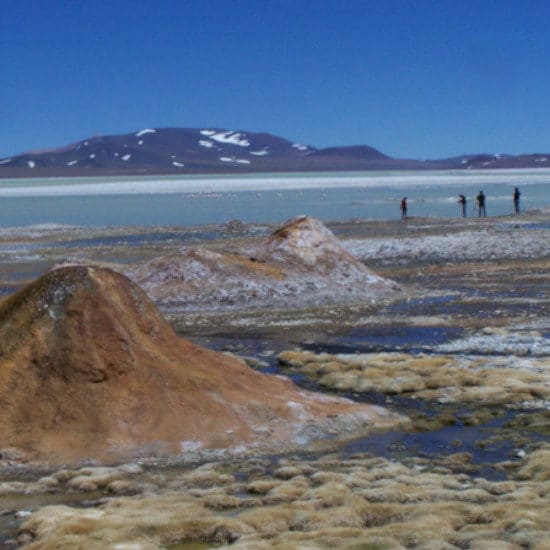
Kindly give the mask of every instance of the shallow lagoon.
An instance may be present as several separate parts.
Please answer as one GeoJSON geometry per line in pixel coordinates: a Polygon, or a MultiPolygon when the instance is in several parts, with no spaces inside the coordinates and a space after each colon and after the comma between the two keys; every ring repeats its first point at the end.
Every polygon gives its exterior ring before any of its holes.
{"type": "Polygon", "coordinates": [[[466,194],[468,201],[468,216],[476,216],[475,197],[481,188],[487,196],[487,211],[489,215],[504,215],[513,212],[512,195],[514,186],[520,186],[522,193],[522,208],[526,210],[550,204],[550,170],[506,170],[502,171],[465,171],[293,174],[204,177],[145,177],[12,179],[0,180],[0,197],[2,204],[0,227],[49,223],[85,226],[122,226],[194,225],[220,223],[235,219],[250,223],[257,222],[280,223],[293,216],[304,213],[326,220],[371,219],[392,219],[400,217],[399,204],[403,195],[409,198],[409,216],[459,217],[460,210],[457,200],[459,194],[466,194]]]}

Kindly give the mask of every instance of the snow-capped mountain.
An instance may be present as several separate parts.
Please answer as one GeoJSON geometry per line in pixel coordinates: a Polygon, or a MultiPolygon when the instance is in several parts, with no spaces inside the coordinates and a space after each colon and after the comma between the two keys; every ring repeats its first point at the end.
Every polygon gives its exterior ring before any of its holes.
{"type": "Polygon", "coordinates": [[[223,173],[291,171],[405,169],[470,168],[550,167],[550,155],[475,155],[428,161],[398,159],[392,158],[371,147],[363,145],[320,149],[269,134],[213,128],[192,129],[184,128],[146,128],[129,134],[106,136],[95,136],[64,147],[28,152],[8,158],[0,159],[0,177],[65,176],[73,175],[223,173]]]}

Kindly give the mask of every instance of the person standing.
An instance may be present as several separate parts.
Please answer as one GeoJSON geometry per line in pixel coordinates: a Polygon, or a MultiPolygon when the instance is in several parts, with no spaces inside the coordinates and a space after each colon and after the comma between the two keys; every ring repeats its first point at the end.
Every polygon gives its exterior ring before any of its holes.
{"type": "Polygon", "coordinates": [[[466,218],[466,197],[462,194],[460,194],[459,197],[458,203],[461,204],[462,208],[462,217],[466,218]]]}
{"type": "Polygon", "coordinates": [[[521,194],[518,188],[516,187],[515,187],[513,195],[513,200],[515,212],[517,216],[520,212],[520,198],[521,194]]]}
{"type": "Polygon", "coordinates": [[[483,212],[483,217],[486,217],[485,199],[485,195],[481,189],[479,193],[477,196],[477,200],[479,213],[479,217],[481,217],[483,212]]]}
{"type": "Polygon", "coordinates": [[[407,217],[407,197],[403,197],[401,201],[401,205],[400,206],[402,214],[402,219],[406,219],[407,217]]]}

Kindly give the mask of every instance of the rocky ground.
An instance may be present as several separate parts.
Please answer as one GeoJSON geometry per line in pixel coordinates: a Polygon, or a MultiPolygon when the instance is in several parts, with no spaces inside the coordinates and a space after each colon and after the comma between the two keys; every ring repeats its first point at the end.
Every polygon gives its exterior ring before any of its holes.
{"type": "MultiPolygon", "coordinates": [[[[225,310],[164,312],[179,333],[207,347],[238,355],[258,370],[288,374],[301,386],[384,406],[413,419],[408,429],[375,434],[323,449],[308,446],[300,453],[231,458],[220,455],[194,456],[195,463],[146,461],[120,466],[53,468],[17,464],[17,457],[4,456],[0,477],[2,542],[9,547],[28,544],[30,548],[205,548],[228,545],[245,548],[414,548],[543,549],[550,546],[548,444],[550,436],[549,385],[549,321],[550,212],[533,212],[514,217],[461,220],[411,219],[406,222],[351,222],[328,224],[345,249],[379,275],[400,284],[403,294],[320,307],[295,300],[293,306],[244,308],[237,304],[225,310]]],[[[275,229],[267,226],[246,226],[237,223],[205,228],[103,229],[53,228],[0,230],[0,293],[9,294],[39,273],[67,259],[92,260],[116,264],[135,264],[177,252],[186,243],[226,254],[254,247],[275,229]]]]}

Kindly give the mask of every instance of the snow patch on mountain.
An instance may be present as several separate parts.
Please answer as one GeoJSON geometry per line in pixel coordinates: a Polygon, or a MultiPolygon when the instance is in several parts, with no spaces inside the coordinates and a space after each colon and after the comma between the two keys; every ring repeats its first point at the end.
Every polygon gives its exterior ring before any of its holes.
{"type": "Polygon", "coordinates": [[[136,137],[140,137],[144,135],[149,134],[156,133],[156,130],[154,129],[147,128],[140,131],[135,134],[136,137]]]}
{"type": "Polygon", "coordinates": [[[223,162],[227,162],[243,164],[250,164],[250,161],[246,159],[238,159],[234,157],[220,157],[219,160],[223,162]]]}
{"type": "Polygon", "coordinates": [[[29,160],[28,162],[27,160],[27,164],[31,169],[35,167],[36,165],[36,164],[33,160],[29,160]]]}
{"type": "Polygon", "coordinates": [[[0,161],[0,165],[9,163],[13,160],[10,158],[6,159],[0,161]]]}
{"type": "Polygon", "coordinates": [[[121,160],[126,161],[127,161],[131,158],[131,154],[127,154],[123,156],[122,155],[121,160]]]}
{"type": "Polygon", "coordinates": [[[269,153],[267,149],[265,147],[264,149],[256,151],[251,151],[250,153],[251,155],[260,156],[267,156],[269,153]]]}
{"type": "Polygon", "coordinates": [[[177,167],[184,167],[184,164],[176,161],[173,161],[172,164],[173,165],[177,167]]]}
{"type": "Polygon", "coordinates": [[[214,144],[213,143],[213,142],[206,140],[199,140],[199,145],[206,148],[212,148],[214,144]]]}
{"type": "Polygon", "coordinates": [[[210,137],[213,140],[219,143],[235,145],[242,147],[248,147],[250,144],[248,140],[240,137],[242,137],[240,133],[234,133],[230,131],[228,132],[223,132],[211,134],[210,137]]]}

